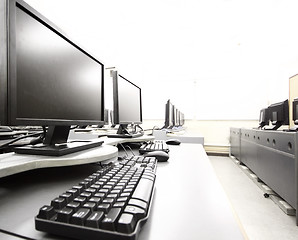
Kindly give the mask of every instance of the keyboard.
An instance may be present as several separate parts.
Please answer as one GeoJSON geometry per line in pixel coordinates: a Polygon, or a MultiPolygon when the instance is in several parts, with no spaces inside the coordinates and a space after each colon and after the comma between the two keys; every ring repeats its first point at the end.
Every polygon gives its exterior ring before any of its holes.
{"type": "Polygon", "coordinates": [[[143,154],[148,152],[157,151],[163,151],[167,153],[169,152],[169,148],[165,141],[163,140],[156,140],[148,142],[147,142],[142,145],[139,150],[140,154],[143,154]]]}
{"type": "Polygon", "coordinates": [[[155,184],[157,162],[156,158],[150,157],[134,156],[108,165],[90,175],[80,182],[53,199],[49,205],[45,205],[39,209],[39,213],[35,218],[35,226],[37,230],[67,237],[84,240],[96,239],[123,240],[135,240],[144,224],[148,218],[152,201],[155,184]]]}

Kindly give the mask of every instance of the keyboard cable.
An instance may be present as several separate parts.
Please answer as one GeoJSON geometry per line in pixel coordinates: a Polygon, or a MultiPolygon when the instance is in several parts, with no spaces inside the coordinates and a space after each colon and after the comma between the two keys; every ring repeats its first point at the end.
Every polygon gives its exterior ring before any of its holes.
{"type": "Polygon", "coordinates": [[[37,240],[29,237],[23,236],[12,232],[1,229],[0,228],[0,232],[4,233],[5,234],[13,236],[24,239],[29,240],[37,240]]]}

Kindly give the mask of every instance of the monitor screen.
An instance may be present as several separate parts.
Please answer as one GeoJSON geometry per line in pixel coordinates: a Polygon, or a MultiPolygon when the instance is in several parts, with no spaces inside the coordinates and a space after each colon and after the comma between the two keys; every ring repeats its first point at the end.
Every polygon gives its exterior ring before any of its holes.
{"type": "Polygon", "coordinates": [[[113,79],[114,101],[114,124],[138,124],[142,123],[142,109],[141,92],[141,88],[140,88],[122,76],[117,73],[117,71],[113,71],[113,79]]]}
{"type": "Polygon", "coordinates": [[[273,130],[275,130],[281,126],[284,125],[289,125],[289,109],[288,100],[285,100],[285,101],[273,104],[269,106],[269,118],[271,122],[275,127],[273,130]]]}
{"type": "Polygon", "coordinates": [[[297,98],[293,100],[292,105],[292,114],[293,112],[292,116],[293,114],[292,118],[294,122],[295,125],[298,125],[298,98],[297,98]]]}
{"type": "Polygon", "coordinates": [[[16,78],[12,79],[12,87],[10,92],[12,96],[11,102],[13,106],[11,124],[35,125],[98,124],[103,120],[103,90],[102,86],[103,82],[103,65],[98,61],[68,39],[54,28],[25,8],[21,5],[17,4],[16,13],[16,29],[15,34],[16,38],[16,66],[16,78]]]}
{"type": "Polygon", "coordinates": [[[168,128],[169,128],[173,126],[174,124],[173,107],[173,105],[170,100],[168,100],[165,106],[165,126],[163,127],[168,128]]]}
{"type": "Polygon", "coordinates": [[[185,116],[184,118],[184,113],[180,112],[180,126],[183,126],[185,123],[185,118],[184,120],[185,116]]]}
{"type": "Polygon", "coordinates": [[[176,125],[179,126],[181,125],[181,120],[180,116],[181,118],[181,113],[179,109],[178,108],[176,113],[177,115],[177,121],[176,125]]]}

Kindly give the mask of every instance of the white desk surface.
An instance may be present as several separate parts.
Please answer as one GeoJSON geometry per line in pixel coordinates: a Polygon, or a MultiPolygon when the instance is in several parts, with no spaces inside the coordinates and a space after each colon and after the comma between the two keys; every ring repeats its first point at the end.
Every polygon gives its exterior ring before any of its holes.
{"type": "Polygon", "coordinates": [[[120,143],[131,142],[142,142],[152,140],[154,139],[154,137],[145,135],[141,137],[137,138],[110,138],[104,137],[100,139],[95,135],[83,133],[85,134],[74,134],[71,138],[84,139],[92,139],[103,140],[105,143],[101,146],[78,152],[57,157],[46,156],[36,155],[31,155],[11,153],[1,154],[0,157],[0,178],[14,174],[30,170],[40,168],[54,167],[76,165],[98,162],[107,160],[118,156],[118,150],[115,146],[120,143]]]}
{"type": "Polygon", "coordinates": [[[153,136],[157,139],[161,140],[176,139],[180,140],[183,143],[195,143],[204,145],[204,137],[202,134],[196,133],[191,133],[186,130],[177,131],[172,132],[168,132],[165,130],[154,130],[153,132],[153,136]]]}
{"type": "MultiPolygon", "coordinates": [[[[159,239],[166,240],[192,240],[202,239],[206,240],[245,239],[245,235],[235,217],[230,204],[215,174],[202,145],[198,144],[183,144],[179,146],[170,146],[170,157],[168,162],[158,163],[156,186],[150,217],[140,233],[138,240],[155,240],[159,239]]],[[[99,165],[91,164],[86,165],[58,168],[36,169],[32,171],[22,173],[0,179],[0,228],[9,231],[34,239],[54,240],[63,239],[59,237],[36,231],[34,227],[34,219],[40,207],[50,202],[54,198],[89,175],[97,169],[99,165]]]]}

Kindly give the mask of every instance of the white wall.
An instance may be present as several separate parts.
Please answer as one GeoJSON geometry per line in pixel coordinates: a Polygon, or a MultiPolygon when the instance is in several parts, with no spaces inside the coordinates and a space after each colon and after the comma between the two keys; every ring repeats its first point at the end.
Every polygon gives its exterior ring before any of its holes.
{"type": "Polygon", "coordinates": [[[97,55],[107,67],[116,66],[120,73],[143,89],[144,119],[164,119],[164,105],[169,97],[185,114],[187,119],[257,119],[260,109],[272,103],[288,98],[288,78],[298,72],[298,49],[297,12],[298,2],[294,0],[281,1],[265,0],[217,0],[209,1],[187,0],[153,0],[149,1],[129,0],[111,0],[107,1],[91,0],[25,0],[33,7],[55,23],[69,35],[97,55]]]}

